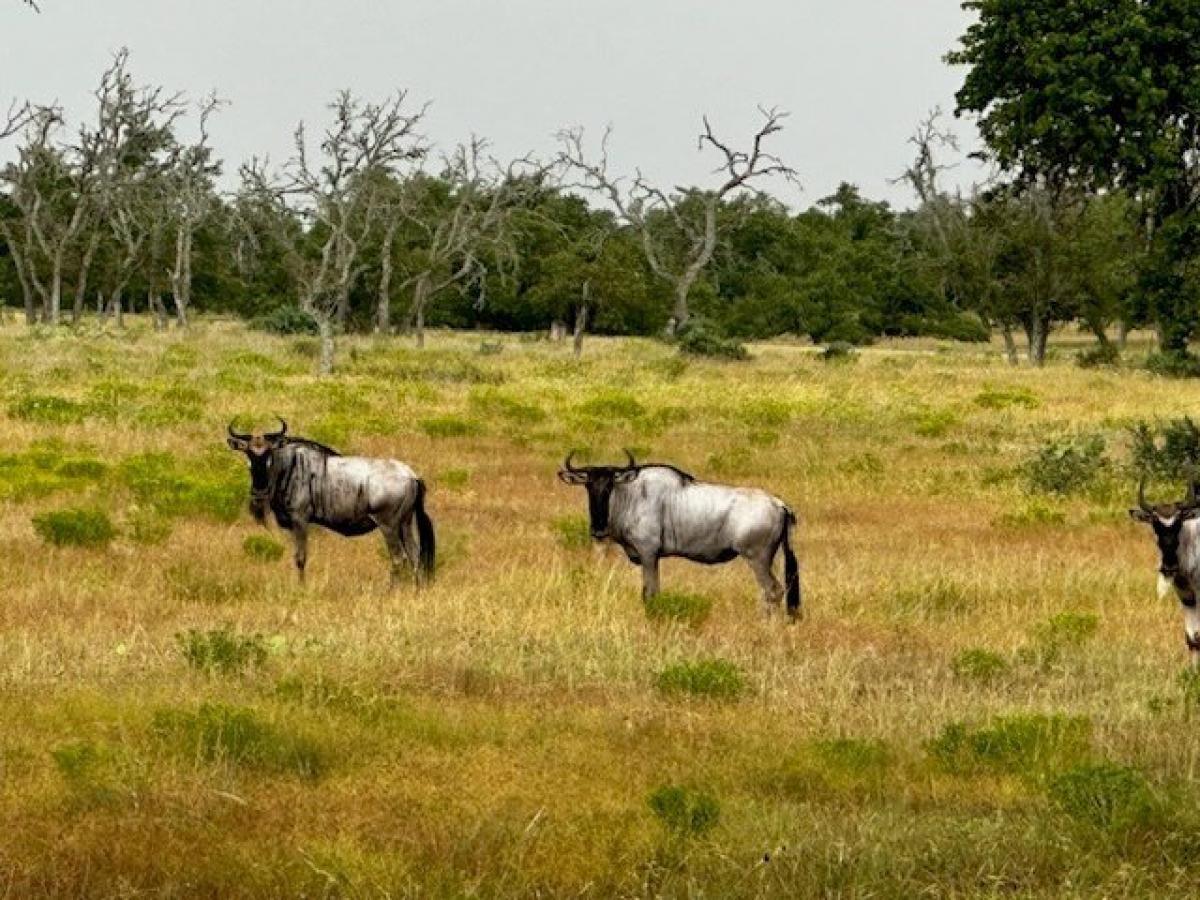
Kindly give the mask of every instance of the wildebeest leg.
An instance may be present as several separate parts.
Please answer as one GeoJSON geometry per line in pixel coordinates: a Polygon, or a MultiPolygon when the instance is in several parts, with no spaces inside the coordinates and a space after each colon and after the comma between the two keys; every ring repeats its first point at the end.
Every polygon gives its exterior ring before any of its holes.
{"type": "Polygon", "coordinates": [[[760,595],[763,615],[768,618],[779,605],[784,593],[784,587],[775,576],[773,570],[774,547],[769,555],[760,553],[744,557],[752,570],[760,588],[760,595]]]}
{"type": "Polygon", "coordinates": [[[386,544],[390,560],[391,583],[394,587],[399,581],[402,563],[406,559],[411,559],[411,555],[407,551],[405,543],[404,527],[402,523],[396,522],[389,523],[380,521],[379,527],[386,544]]]}
{"type": "Polygon", "coordinates": [[[292,527],[292,536],[294,544],[294,561],[298,571],[299,579],[302,585],[305,581],[305,570],[307,559],[307,524],[297,523],[292,527]]]}
{"type": "Polygon", "coordinates": [[[1189,653],[1189,658],[1192,668],[1200,670],[1200,610],[1197,606],[1197,599],[1194,593],[1189,592],[1179,597],[1183,606],[1185,633],[1185,638],[1189,653]]]}
{"type": "Polygon", "coordinates": [[[657,553],[640,554],[643,577],[643,601],[655,596],[660,592],[659,571],[659,558],[657,553]]]}

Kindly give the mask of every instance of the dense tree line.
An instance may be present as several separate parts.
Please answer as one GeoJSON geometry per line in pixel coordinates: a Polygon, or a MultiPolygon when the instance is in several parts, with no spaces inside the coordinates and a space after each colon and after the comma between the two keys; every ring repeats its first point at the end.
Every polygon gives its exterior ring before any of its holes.
{"type": "Polygon", "coordinates": [[[1137,325],[1157,323],[1169,347],[1189,338],[1198,312],[1186,266],[1192,257],[1187,179],[1177,171],[1124,178],[1116,162],[1105,179],[1100,159],[1124,150],[1097,147],[1087,162],[1045,163],[1047,139],[1015,130],[1004,110],[1008,72],[998,72],[995,29],[1012,4],[980,2],[982,23],[966,35],[954,60],[974,66],[959,99],[963,109],[987,110],[983,133],[1013,177],[967,192],[947,190],[941,176],[958,151],[932,115],[913,136],[913,164],[901,177],[913,189],[914,209],[902,212],[863,196],[850,182],[799,213],[764,191],[795,178],[795,169],[769,152],[785,114],[764,109],[762,126],[741,143],[723,138],[706,119],[699,139],[716,164],[715,184],[663,190],[638,175],[624,179],[608,171],[608,138],[590,151],[582,130],[565,130],[556,158],[497,161],[482,138],[442,149],[424,135],[425,109],[402,93],[375,104],[339,93],[317,135],[297,127],[291,156],[277,167],[252,159],[233,172],[213,154],[208,133],[223,104],[214,96],[197,103],[135,80],[124,52],[101,77],[93,109],[73,132],[59,107],[17,104],[0,124],[6,163],[0,171],[0,298],[35,324],[75,323],[92,314],[117,323],[132,308],[185,327],[194,312],[217,311],[314,330],[322,336],[322,368],[334,366],[334,335],[346,331],[403,332],[420,344],[427,325],[539,331],[561,321],[580,333],[658,334],[688,327],[692,319],[736,339],[798,334],[820,342],[865,342],[882,335],[930,335],[978,341],[999,330],[1017,362],[1019,337],[1031,363],[1040,364],[1051,329],[1075,321],[1106,345],[1137,325]]]}

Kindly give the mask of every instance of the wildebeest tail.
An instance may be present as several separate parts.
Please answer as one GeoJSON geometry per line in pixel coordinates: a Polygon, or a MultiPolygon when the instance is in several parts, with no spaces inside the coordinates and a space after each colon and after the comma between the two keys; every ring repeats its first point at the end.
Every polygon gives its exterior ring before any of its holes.
{"type": "Polygon", "coordinates": [[[422,480],[417,479],[417,495],[414,508],[419,541],[419,561],[420,571],[427,577],[432,577],[435,570],[436,542],[433,524],[425,509],[426,486],[422,480]]]}
{"type": "Polygon", "coordinates": [[[784,555],[784,570],[786,593],[786,605],[789,618],[799,619],[801,611],[801,588],[798,562],[791,543],[792,532],[796,524],[796,518],[792,510],[785,507],[785,521],[781,544],[784,555]]]}

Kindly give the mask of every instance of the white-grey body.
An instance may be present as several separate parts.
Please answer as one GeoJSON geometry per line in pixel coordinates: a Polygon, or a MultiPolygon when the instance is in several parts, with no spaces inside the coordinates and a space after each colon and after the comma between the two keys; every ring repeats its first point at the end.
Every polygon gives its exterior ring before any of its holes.
{"type": "Polygon", "coordinates": [[[1190,480],[1188,497],[1182,502],[1152,506],[1145,501],[1145,477],[1139,485],[1138,507],[1130,510],[1132,519],[1152,526],[1160,555],[1158,594],[1160,598],[1173,591],[1179,600],[1183,611],[1185,638],[1192,666],[1200,668],[1200,609],[1197,604],[1200,593],[1200,492],[1194,479],[1190,480]]]}
{"type": "Polygon", "coordinates": [[[269,507],[278,525],[292,533],[295,565],[303,579],[307,558],[307,529],[312,525],[321,526],[345,536],[359,536],[378,529],[384,537],[391,560],[393,578],[397,577],[403,561],[409,563],[419,580],[433,574],[435,543],[433,527],[424,508],[425,484],[411,467],[397,460],[343,455],[321,444],[300,438],[288,438],[285,431],[266,435],[238,435],[230,430],[230,446],[247,454],[251,470],[251,512],[262,522],[269,507]]]}
{"type": "Polygon", "coordinates": [[[678,557],[705,564],[720,564],[741,557],[749,564],[758,582],[764,607],[768,611],[777,607],[786,594],[789,614],[798,616],[801,599],[798,567],[790,545],[790,534],[796,517],[782,500],[760,489],[705,483],[668,465],[632,465],[622,468],[593,467],[582,469],[571,468],[569,464],[559,474],[564,482],[588,485],[593,537],[614,542],[622,548],[631,561],[643,568],[643,597],[652,597],[660,591],[659,562],[662,558],[678,557]],[[781,549],[785,558],[785,585],[773,574],[773,561],[781,549]]]}

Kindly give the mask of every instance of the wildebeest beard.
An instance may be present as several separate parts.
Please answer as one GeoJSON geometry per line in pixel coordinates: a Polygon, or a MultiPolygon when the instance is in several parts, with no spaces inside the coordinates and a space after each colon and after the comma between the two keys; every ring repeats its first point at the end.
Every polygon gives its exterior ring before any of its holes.
{"type": "Polygon", "coordinates": [[[270,474],[268,466],[269,453],[264,455],[251,458],[251,487],[249,503],[249,509],[255,520],[261,524],[265,524],[269,504],[270,492],[270,474]]]}

